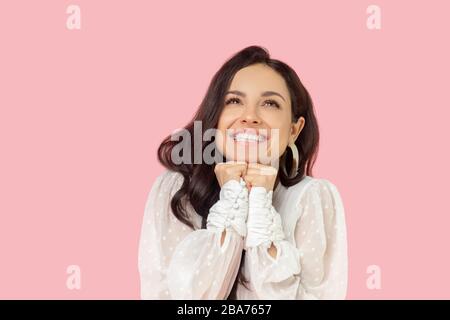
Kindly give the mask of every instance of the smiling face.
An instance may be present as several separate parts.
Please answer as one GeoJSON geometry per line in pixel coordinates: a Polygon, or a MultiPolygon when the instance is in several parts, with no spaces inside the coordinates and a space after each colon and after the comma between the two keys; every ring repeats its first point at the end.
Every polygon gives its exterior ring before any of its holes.
{"type": "Polygon", "coordinates": [[[283,77],[267,65],[259,63],[241,69],[236,73],[225,96],[225,105],[220,116],[217,128],[218,132],[216,139],[217,148],[226,157],[227,161],[233,160],[237,161],[256,162],[264,164],[277,163],[278,158],[284,153],[288,144],[296,140],[304,125],[305,119],[301,116],[297,122],[293,122],[290,96],[288,88],[283,77]]]}

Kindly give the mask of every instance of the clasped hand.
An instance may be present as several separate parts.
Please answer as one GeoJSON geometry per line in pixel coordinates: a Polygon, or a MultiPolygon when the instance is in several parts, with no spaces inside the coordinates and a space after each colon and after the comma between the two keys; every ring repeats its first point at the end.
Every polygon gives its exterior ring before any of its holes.
{"type": "Polygon", "coordinates": [[[249,191],[250,191],[252,187],[264,187],[268,191],[273,190],[277,174],[277,169],[271,166],[264,165],[259,163],[252,163],[233,161],[229,161],[227,162],[216,164],[214,171],[220,186],[222,187],[226,182],[233,179],[239,182],[242,177],[249,191]]]}

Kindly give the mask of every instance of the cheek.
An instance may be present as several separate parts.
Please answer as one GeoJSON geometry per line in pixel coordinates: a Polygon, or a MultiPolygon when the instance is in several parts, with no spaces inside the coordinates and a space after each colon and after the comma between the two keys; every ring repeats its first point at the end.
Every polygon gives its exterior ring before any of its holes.
{"type": "Polygon", "coordinates": [[[290,113],[286,112],[285,110],[265,109],[261,109],[260,114],[261,119],[271,128],[280,128],[280,135],[282,134],[281,131],[287,128],[289,128],[291,123],[290,118],[290,113]]]}
{"type": "Polygon", "coordinates": [[[283,139],[282,139],[279,146],[279,156],[281,157],[287,148],[288,144],[288,142],[287,138],[283,139]]]}
{"type": "Polygon", "coordinates": [[[215,136],[216,145],[218,150],[223,154],[224,154],[226,147],[225,149],[226,143],[226,130],[231,127],[234,122],[236,119],[232,112],[226,111],[224,110],[221,115],[219,119],[215,136]]]}
{"type": "Polygon", "coordinates": [[[272,130],[272,134],[270,146],[271,152],[271,156],[276,158],[277,157],[278,158],[282,156],[287,146],[288,142],[288,135],[285,129],[280,129],[278,130],[272,130]]]}
{"type": "Polygon", "coordinates": [[[227,110],[226,107],[222,112],[219,118],[218,125],[218,129],[223,131],[230,127],[234,122],[235,121],[238,119],[239,115],[231,110],[227,110]]]}
{"type": "Polygon", "coordinates": [[[275,136],[278,136],[280,146],[287,143],[289,136],[291,123],[288,116],[284,114],[278,114],[266,112],[262,118],[269,128],[273,131],[275,136]]]}
{"type": "Polygon", "coordinates": [[[285,150],[288,144],[289,140],[290,127],[286,128],[286,124],[282,123],[284,124],[280,124],[277,127],[271,126],[271,149],[274,153],[273,156],[276,156],[281,157],[285,150]],[[275,152],[279,152],[276,155],[275,152]]]}

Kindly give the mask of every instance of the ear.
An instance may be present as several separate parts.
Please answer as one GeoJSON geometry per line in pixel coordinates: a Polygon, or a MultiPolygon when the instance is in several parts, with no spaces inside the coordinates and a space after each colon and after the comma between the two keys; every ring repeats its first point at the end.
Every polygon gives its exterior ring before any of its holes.
{"type": "Polygon", "coordinates": [[[300,133],[304,127],[305,123],[305,119],[302,117],[300,117],[297,121],[297,122],[291,124],[291,129],[290,138],[292,142],[296,141],[300,133]]]}

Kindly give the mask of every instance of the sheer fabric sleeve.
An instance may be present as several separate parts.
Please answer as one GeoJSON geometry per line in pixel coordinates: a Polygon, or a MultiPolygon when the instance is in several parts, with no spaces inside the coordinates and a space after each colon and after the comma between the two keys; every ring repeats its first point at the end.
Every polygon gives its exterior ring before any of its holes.
{"type": "Polygon", "coordinates": [[[246,273],[250,275],[250,283],[258,299],[345,299],[347,287],[347,253],[346,230],[344,210],[340,195],[336,187],[326,179],[316,179],[309,184],[297,203],[292,203],[292,208],[298,216],[294,232],[294,243],[287,240],[283,231],[281,218],[271,204],[272,192],[268,192],[263,188],[252,189],[249,198],[248,233],[245,245],[246,252],[245,259],[246,273]],[[267,250],[273,243],[277,250],[277,254],[274,259],[267,250]]]}
{"type": "MultiPolygon", "coordinates": [[[[246,231],[245,222],[248,211],[248,193],[240,182],[233,180],[224,184],[220,192],[220,198],[210,209],[207,221],[207,228],[194,230],[176,219],[171,210],[170,201],[175,192],[180,188],[183,179],[181,174],[167,171],[156,180],[148,197],[145,209],[140,241],[139,258],[139,268],[141,283],[141,299],[226,299],[231,291],[239,266],[244,243],[243,237],[246,231]],[[222,232],[225,231],[225,238],[221,245],[222,232]]],[[[197,215],[192,208],[189,212],[197,215]]]]}

